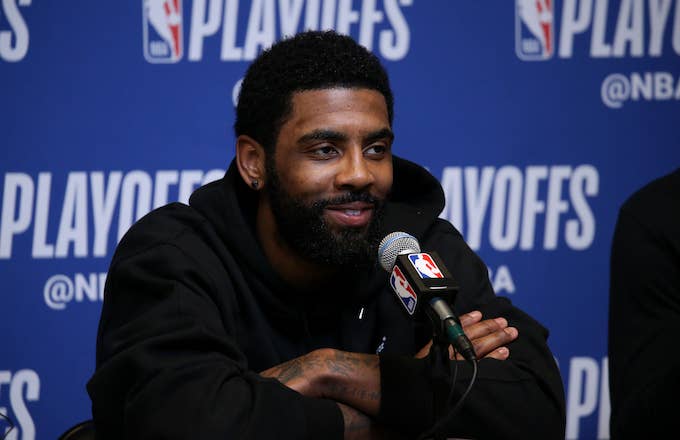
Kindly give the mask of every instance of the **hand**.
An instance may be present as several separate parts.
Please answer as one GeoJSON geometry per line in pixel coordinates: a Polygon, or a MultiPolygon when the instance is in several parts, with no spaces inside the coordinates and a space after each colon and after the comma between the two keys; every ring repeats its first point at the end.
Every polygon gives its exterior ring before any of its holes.
{"type": "MultiPolygon", "coordinates": [[[[509,350],[505,345],[513,341],[518,337],[518,332],[516,328],[508,326],[507,320],[501,317],[493,319],[481,320],[482,314],[478,310],[459,316],[464,331],[473,345],[478,359],[485,357],[501,360],[506,360],[509,356],[509,350]]],[[[422,358],[428,355],[432,342],[432,340],[415,355],[416,358],[422,358]]],[[[449,345],[449,357],[454,360],[453,349],[449,345]]],[[[459,353],[455,358],[458,360],[465,360],[459,353]]]]}
{"type": "Polygon", "coordinates": [[[308,397],[325,398],[346,404],[368,415],[375,416],[378,412],[380,401],[380,380],[379,359],[377,355],[346,352],[333,349],[324,348],[313,351],[307,354],[271,368],[260,373],[264,377],[275,378],[290,388],[308,397]]]}
{"type": "Polygon", "coordinates": [[[308,397],[321,397],[323,393],[320,389],[322,383],[322,379],[327,374],[326,369],[326,360],[329,356],[326,352],[332,350],[324,349],[320,349],[278,365],[261,372],[260,375],[264,377],[275,378],[288,387],[308,397]]]}
{"type": "Polygon", "coordinates": [[[376,423],[370,415],[375,416],[378,412],[381,394],[378,356],[374,355],[345,352],[333,349],[319,349],[259,373],[265,377],[275,378],[288,387],[308,397],[327,398],[336,401],[342,413],[345,427],[345,439],[396,439],[395,435],[376,423]]]}

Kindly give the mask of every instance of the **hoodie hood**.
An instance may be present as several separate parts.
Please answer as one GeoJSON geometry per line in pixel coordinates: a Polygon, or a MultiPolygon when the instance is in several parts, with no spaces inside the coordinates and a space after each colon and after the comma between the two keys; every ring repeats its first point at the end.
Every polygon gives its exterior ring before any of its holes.
{"type": "Polygon", "coordinates": [[[394,173],[392,192],[386,208],[384,227],[385,233],[400,231],[406,232],[421,240],[426,232],[432,225],[442,211],[445,205],[444,193],[439,181],[421,166],[404,159],[393,157],[394,173]]]}
{"type": "MultiPolygon", "coordinates": [[[[243,181],[233,160],[224,178],[201,187],[192,194],[189,204],[206,218],[229,249],[242,269],[252,273],[250,279],[262,284],[261,289],[253,285],[253,291],[266,292],[267,298],[260,298],[268,303],[268,309],[281,318],[291,318],[291,304],[303,304],[308,307],[326,310],[335,308],[328,305],[335,297],[343,308],[348,304],[359,305],[369,302],[387,281],[387,274],[376,264],[375,268],[354,282],[351,295],[342,295],[342,290],[336,295],[315,295],[302,292],[286,284],[265,256],[256,236],[255,221],[257,196],[243,181]]],[[[384,228],[385,234],[395,231],[404,231],[420,239],[433,223],[444,207],[444,194],[438,181],[422,167],[401,158],[393,157],[394,181],[392,191],[385,207],[384,228]]]]}

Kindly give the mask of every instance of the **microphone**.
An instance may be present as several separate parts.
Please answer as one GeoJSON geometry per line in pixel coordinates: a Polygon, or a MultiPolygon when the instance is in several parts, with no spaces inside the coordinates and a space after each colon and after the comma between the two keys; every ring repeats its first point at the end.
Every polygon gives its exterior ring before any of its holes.
{"type": "Polygon", "coordinates": [[[378,255],[380,263],[383,269],[390,273],[390,285],[409,315],[413,315],[416,311],[419,299],[428,306],[425,310],[435,326],[435,334],[445,333],[449,343],[469,361],[476,361],[476,354],[470,341],[464,332],[457,317],[452,313],[448,302],[453,300],[458,291],[458,285],[436,252],[421,252],[419,243],[416,238],[404,232],[392,232],[382,239],[378,249],[378,255]]]}

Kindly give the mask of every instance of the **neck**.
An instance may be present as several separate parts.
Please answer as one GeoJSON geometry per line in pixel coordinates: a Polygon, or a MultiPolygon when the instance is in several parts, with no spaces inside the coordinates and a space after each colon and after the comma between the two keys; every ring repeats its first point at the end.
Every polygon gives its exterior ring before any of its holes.
{"type": "Polygon", "coordinates": [[[258,238],[267,259],[279,276],[289,284],[298,288],[307,289],[327,283],[337,274],[337,269],[311,262],[300,255],[283,240],[280,234],[270,206],[267,197],[260,197],[256,218],[256,230],[258,238]]]}

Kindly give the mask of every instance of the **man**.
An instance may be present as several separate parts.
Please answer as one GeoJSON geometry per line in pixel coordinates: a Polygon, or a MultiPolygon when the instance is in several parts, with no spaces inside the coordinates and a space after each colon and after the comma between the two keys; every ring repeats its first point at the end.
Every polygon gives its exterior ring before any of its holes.
{"type": "MultiPolygon", "coordinates": [[[[376,261],[377,244],[385,233],[401,229],[417,237],[424,249],[438,251],[462,287],[456,305],[465,329],[481,359],[477,383],[447,430],[450,434],[479,438],[563,438],[564,410],[562,382],[545,340],[548,333],[535,321],[492,293],[485,267],[450,224],[437,218],[445,202],[440,185],[425,169],[391,155],[393,100],[386,73],[376,58],[349,38],[330,32],[308,32],[274,45],[252,64],[243,81],[236,117],[236,157],[225,177],[194,192],[189,205],[170,204],[141,219],[121,241],[110,267],[98,339],[97,370],[88,385],[97,431],[104,438],[343,438],[370,438],[398,434],[413,439],[434,423],[442,388],[427,354],[432,331],[421,315],[412,319],[400,306],[376,261]]],[[[470,369],[458,360],[457,393],[458,397],[470,378],[470,369]]]]}
{"type": "Polygon", "coordinates": [[[610,430],[612,438],[621,439],[648,438],[664,438],[676,430],[676,400],[680,387],[680,353],[665,349],[675,344],[680,326],[680,202],[680,167],[673,172],[649,183],[630,196],[620,209],[612,244],[610,276],[609,335],[609,357],[611,408],[610,430]]]}

